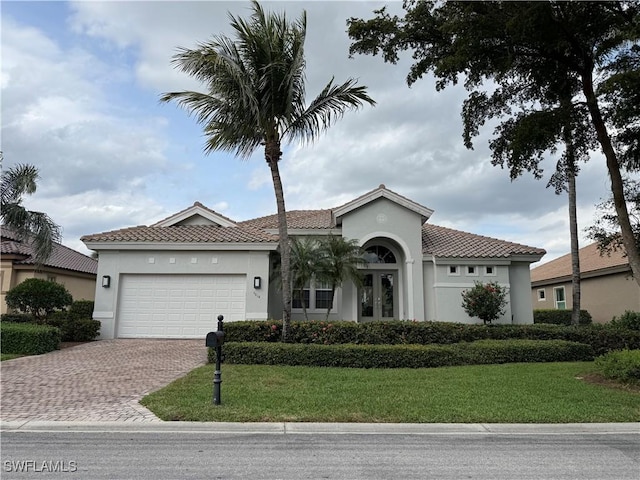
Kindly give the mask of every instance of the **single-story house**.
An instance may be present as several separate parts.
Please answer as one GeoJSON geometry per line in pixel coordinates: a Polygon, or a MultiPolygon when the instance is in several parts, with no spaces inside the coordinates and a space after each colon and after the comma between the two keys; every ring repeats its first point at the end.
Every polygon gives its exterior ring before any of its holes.
{"type": "Polygon", "coordinates": [[[30,240],[25,241],[11,229],[3,226],[1,230],[0,262],[1,308],[2,313],[7,313],[8,308],[5,302],[5,296],[8,291],[28,278],[38,278],[53,281],[63,285],[71,294],[74,300],[89,300],[93,301],[96,289],[96,275],[98,267],[97,260],[58,243],[54,244],[52,253],[46,262],[38,268],[34,262],[34,249],[30,240]]]}
{"type": "MultiPolygon", "coordinates": [[[[190,207],[150,226],[141,226],[84,236],[82,240],[89,248],[99,252],[98,280],[94,318],[102,322],[101,338],[128,337],[201,337],[215,328],[217,315],[222,314],[226,321],[278,319],[282,317],[282,303],[277,281],[272,281],[278,241],[277,215],[236,222],[196,202],[190,207]]],[[[331,234],[357,240],[367,253],[368,265],[362,269],[364,282],[360,289],[349,281],[336,292],[329,319],[361,322],[386,319],[430,320],[478,323],[480,319],[470,319],[461,306],[461,292],[473,286],[475,281],[495,281],[509,288],[509,302],[505,313],[497,323],[533,323],[530,290],[530,264],[539,260],[546,252],[541,249],[442,227],[427,222],[434,211],[381,186],[339,207],[321,210],[295,210],[287,213],[289,234],[293,236],[318,236],[331,234]]],[[[328,305],[325,285],[311,283],[309,287],[309,318],[323,319],[328,305]]],[[[302,309],[294,303],[292,319],[304,319],[302,309]]]]}
{"type": "MultiPolygon", "coordinates": [[[[594,323],[607,323],[615,316],[622,314],[625,310],[640,311],[640,287],[634,279],[629,263],[622,251],[600,255],[596,242],[579,249],[581,277],[581,309],[587,310],[591,315],[594,323]]],[[[572,295],[572,276],[571,253],[531,269],[532,291],[531,289],[532,301],[535,309],[569,309],[573,308],[572,295]]]]}

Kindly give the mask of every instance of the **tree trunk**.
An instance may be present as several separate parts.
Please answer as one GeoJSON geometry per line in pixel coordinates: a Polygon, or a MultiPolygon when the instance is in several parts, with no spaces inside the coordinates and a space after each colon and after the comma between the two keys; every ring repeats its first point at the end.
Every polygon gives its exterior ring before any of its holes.
{"type": "Polygon", "coordinates": [[[280,143],[277,141],[269,141],[265,146],[265,156],[270,169],[276,198],[279,235],[279,244],[281,256],[281,270],[283,313],[282,340],[286,341],[288,336],[291,319],[291,305],[292,301],[291,296],[290,249],[285,205],[283,189],[278,164],[282,154],[280,150],[280,143]]]}
{"type": "Polygon", "coordinates": [[[617,157],[600,111],[594,91],[592,73],[590,72],[581,76],[583,92],[585,96],[592,121],[596,131],[598,140],[604,153],[611,182],[611,188],[616,212],[620,226],[622,240],[635,281],[640,285],[640,256],[631,225],[624,195],[623,181],[617,157]]]}
{"type": "Polygon", "coordinates": [[[571,158],[570,163],[567,167],[567,176],[569,204],[569,213],[571,248],[572,270],[572,312],[571,321],[572,325],[579,325],[580,316],[581,298],[580,273],[579,246],[577,219],[575,160],[571,158]]]}
{"type": "Polygon", "coordinates": [[[331,293],[330,298],[329,305],[327,309],[325,317],[325,321],[329,321],[328,320],[333,303],[334,299],[335,292],[336,288],[336,285],[332,285],[331,293]]]}

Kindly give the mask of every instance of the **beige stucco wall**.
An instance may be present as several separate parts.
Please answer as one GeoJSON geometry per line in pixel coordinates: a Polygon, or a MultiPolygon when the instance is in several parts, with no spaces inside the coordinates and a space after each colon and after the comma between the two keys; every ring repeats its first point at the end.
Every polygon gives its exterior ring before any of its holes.
{"type": "Polygon", "coordinates": [[[55,270],[51,269],[36,272],[33,268],[12,265],[10,261],[3,261],[1,265],[2,269],[1,280],[2,287],[1,294],[1,313],[7,313],[8,309],[5,302],[6,292],[17,285],[30,278],[37,278],[46,280],[53,277],[56,283],[63,285],[70,293],[74,300],[94,300],[96,283],[95,276],[81,273],[71,274],[62,270],[55,270]]]}
{"type": "MultiPolygon", "coordinates": [[[[587,310],[591,314],[594,323],[607,323],[615,316],[622,314],[625,310],[640,311],[640,287],[631,276],[626,273],[619,273],[610,275],[581,279],[581,309],[587,310]]],[[[535,287],[531,288],[533,309],[554,309],[555,305],[553,288],[564,286],[567,309],[571,309],[573,305],[572,300],[572,285],[570,281],[562,283],[535,287]],[[546,298],[543,302],[538,300],[538,293],[539,289],[545,289],[546,298]]]]}

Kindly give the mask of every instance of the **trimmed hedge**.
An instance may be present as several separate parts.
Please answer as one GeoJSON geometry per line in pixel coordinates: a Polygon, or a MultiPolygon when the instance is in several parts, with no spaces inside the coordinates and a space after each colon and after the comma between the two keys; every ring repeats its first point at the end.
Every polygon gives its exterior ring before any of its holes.
{"type": "Polygon", "coordinates": [[[11,353],[29,355],[35,355],[49,352],[58,349],[61,337],[59,329],[51,326],[31,324],[27,323],[16,323],[2,322],[0,325],[0,348],[3,353],[11,353]]]}
{"type": "Polygon", "coordinates": [[[36,323],[35,318],[31,314],[21,313],[8,313],[0,315],[0,322],[19,323],[36,323]]]}
{"type": "MultiPolygon", "coordinates": [[[[545,341],[517,340],[501,341],[485,340],[470,343],[466,342],[452,345],[325,345],[255,342],[233,342],[225,343],[223,349],[224,363],[240,364],[297,365],[324,367],[383,368],[423,368],[462,365],[493,364],[520,362],[586,361],[594,359],[593,350],[589,345],[558,340],[545,341]]],[[[209,349],[209,362],[215,362],[215,349],[209,349]]]]}
{"type": "Polygon", "coordinates": [[[71,312],[55,312],[46,320],[46,324],[59,328],[61,332],[61,340],[65,342],[82,342],[95,340],[99,334],[101,326],[101,322],[90,318],[85,318],[79,317],[71,312]]]}
{"type": "MultiPolygon", "coordinates": [[[[613,350],[632,349],[640,349],[640,332],[608,325],[595,324],[580,326],[564,326],[543,324],[533,325],[494,325],[490,326],[441,322],[423,322],[395,321],[366,323],[309,321],[307,322],[292,322],[288,338],[289,343],[332,345],[343,344],[359,344],[382,345],[413,344],[425,345],[436,344],[451,344],[491,339],[500,340],[516,339],[531,340],[565,340],[591,345],[597,356],[613,350]]],[[[245,321],[243,322],[230,322],[224,326],[226,342],[280,342],[282,321],[245,321]]]]}
{"type": "MultiPolygon", "coordinates": [[[[534,324],[547,324],[564,325],[568,326],[571,325],[572,310],[543,309],[533,310],[534,324]]],[[[588,325],[592,323],[592,318],[587,310],[580,310],[579,325],[588,325]]]]}
{"type": "Polygon", "coordinates": [[[602,375],[608,378],[620,381],[624,383],[640,383],[640,350],[625,350],[608,353],[595,359],[596,366],[602,375]]]}

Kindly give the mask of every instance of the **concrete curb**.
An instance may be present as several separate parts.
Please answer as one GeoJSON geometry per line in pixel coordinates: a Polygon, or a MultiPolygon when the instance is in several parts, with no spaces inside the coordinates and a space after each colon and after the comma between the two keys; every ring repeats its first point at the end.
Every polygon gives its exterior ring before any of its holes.
{"type": "Polygon", "coordinates": [[[0,422],[0,431],[7,432],[129,432],[149,433],[154,432],[177,432],[231,434],[360,434],[364,435],[387,434],[414,435],[560,435],[595,434],[631,434],[640,435],[640,423],[597,423],[575,424],[403,424],[381,423],[377,424],[357,423],[244,423],[210,422],[78,422],[53,421],[4,421],[0,422]]]}

